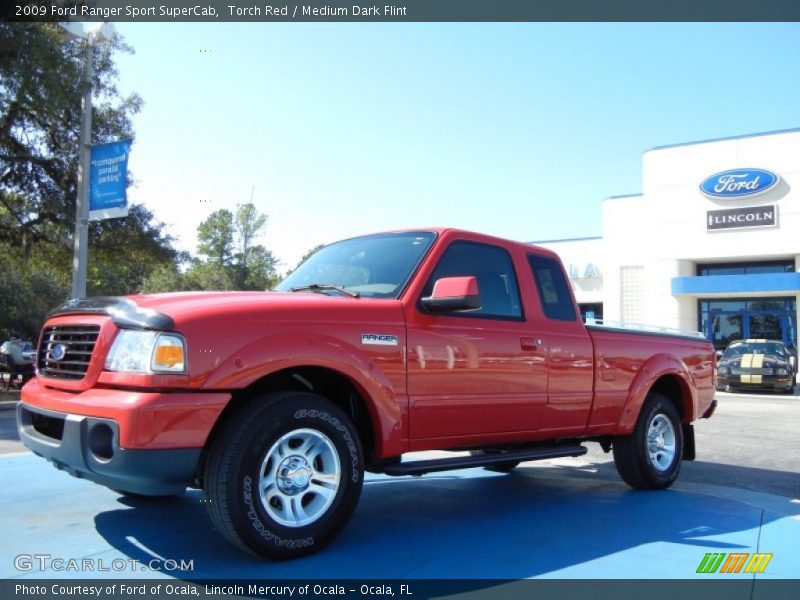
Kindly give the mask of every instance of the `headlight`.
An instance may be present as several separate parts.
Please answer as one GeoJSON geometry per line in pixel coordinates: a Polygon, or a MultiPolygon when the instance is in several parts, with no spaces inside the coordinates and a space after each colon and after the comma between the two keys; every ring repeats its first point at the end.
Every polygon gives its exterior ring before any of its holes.
{"type": "Polygon", "coordinates": [[[775,374],[779,376],[787,376],[789,375],[789,371],[785,368],[778,368],[775,370],[775,374]]]}
{"type": "Polygon", "coordinates": [[[726,376],[730,374],[731,370],[729,367],[719,367],[718,370],[718,375],[721,376],[726,376]]]}
{"type": "Polygon", "coordinates": [[[114,341],[105,362],[105,369],[110,371],[140,373],[186,373],[186,347],[184,339],[176,334],[149,331],[129,330],[121,330],[114,341]]]}

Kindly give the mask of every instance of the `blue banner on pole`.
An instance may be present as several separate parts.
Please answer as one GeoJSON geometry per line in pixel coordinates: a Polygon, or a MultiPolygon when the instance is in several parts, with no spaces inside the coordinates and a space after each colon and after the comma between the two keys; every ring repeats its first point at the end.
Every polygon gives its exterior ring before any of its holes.
{"type": "Polygon", "coordinates": [[[127,163],[131,144],[131,140],[123,140],[116,142],[94,146],[91,150],[90,185],[89,220],[99,220],[127,216],[128,212],[126,188],[127,178],[127,163]]]}

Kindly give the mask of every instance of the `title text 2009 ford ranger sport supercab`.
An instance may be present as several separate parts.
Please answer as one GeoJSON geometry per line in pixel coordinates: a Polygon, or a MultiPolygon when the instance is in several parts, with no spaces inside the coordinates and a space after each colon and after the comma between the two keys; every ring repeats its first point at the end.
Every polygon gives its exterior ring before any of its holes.
{"type": "Polygon", "coordinates": [[[400,476],[476,466],[508,471],[522,461],[584,454],[583,442],[594,440],[613,453],[620,474],[633,488],[664,489],[676,479],[683,459],[694,458],[693,421],[713,413],[715,353],[703,339],[583,325],[561,263],[552,251],[458,230],[441,229],[384,233],[344,241],[322,248],[271,292],[189,293],[72,300],[51,315],[39,339],[36,377],[24,388],[18,412],[19,433],[27,447],[70,473],[130,494],[165,495],[183,492],[187,486],[204,489],[213,525],[233,544],[268,557],[285,558],[311,553],[327,544],[347,523],[360,495],[365,470],[400,476]],[[403,453],[432,449],[470,451],[442,459],[401,461],[403,453]]]}

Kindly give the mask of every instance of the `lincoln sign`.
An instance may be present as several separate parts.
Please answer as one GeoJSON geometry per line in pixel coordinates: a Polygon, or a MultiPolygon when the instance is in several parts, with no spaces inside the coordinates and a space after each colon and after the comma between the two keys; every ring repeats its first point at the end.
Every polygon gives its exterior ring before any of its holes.
{"type": "Polygon", "coordinates": [[[721,230],[742,228],[775,226],[777,223],[777,207],[774,205],[767,206],[740,208],[723,210],[707,211],[707,230],[721,230]]]}

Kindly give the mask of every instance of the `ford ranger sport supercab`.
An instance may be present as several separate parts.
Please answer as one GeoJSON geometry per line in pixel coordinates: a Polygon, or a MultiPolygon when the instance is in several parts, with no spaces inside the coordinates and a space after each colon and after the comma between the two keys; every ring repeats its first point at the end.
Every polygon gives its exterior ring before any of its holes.
{"type": "Polygon", "coordinates": [[[37,375],[24,387],[18,411],[18,428],[25,446],[66,472],[130,495],[157,496],[184,493],[187,487],[201,489],[214,527],[235,546],[272,558],[290,558],[314,552],[332,540],[347,523],[359,499],[365,471],[401,476],[480,466],[508,472],[521,462],[585,454],[585,442],[597,442],[612,455],[622,479],[639,490],[668,488],[677,477],[682,461],[694,459],[693,421],[713,414],[715,355],[710,343],[697,336],[584,324],[558,255],[541,248],[450,228],[378,233],[323,247],[270,292],[204,292],[82,298],[69,301],[50,315],[38,340],[37,375]],[[427,450],[453,451],[415,460],[406,454],[427,450]]]}

